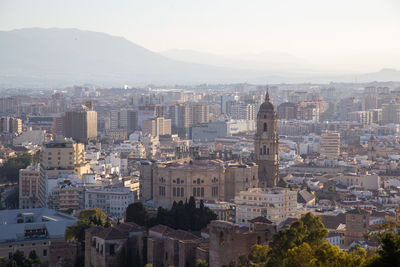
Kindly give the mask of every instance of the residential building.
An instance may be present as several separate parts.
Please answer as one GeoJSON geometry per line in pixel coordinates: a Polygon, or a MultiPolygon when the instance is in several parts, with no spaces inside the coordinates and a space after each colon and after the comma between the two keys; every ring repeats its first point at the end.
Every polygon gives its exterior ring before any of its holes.
{"type": "Polygon", "coordinates": [[[20,118],[10,117],[0,117],[0,133],[10,133],[17,134],[17,135],[22,133],[22,121],[20,118]]]}
{"type": "Polygon", "coordinates": [[[65,136],[71,138],[72,138],[76,141],[85,141],[91,139],[97,138],[97,112],[93,110],[91,102],[89,102],[79,110],[75,110],[66,112],[65,117],[65,136]]]}
{"type": "Polygon", "coordinates": [[[265,218],[278,225],[289,217],[297,217],[297,192],[286,188],[275,188],[251,188],[246,191],[242,191],[235,197],[236,211],[236,223],[242,225],[248,226],[250,220],[260,216],[265,218]]]}
{"type": "Polygon", "coordinates": [[[39,196],[40,174],[40,166],[29,166],[25,169],[19,169],[19,209],[25,209],[36,208],[40,207],[39,202],[39,196]]]}
{"type": "Polygon", "coordinates": [[[150,134],[153,136],[167,135],[171,135],[171,119],[166,119],[163,117],[158,117],[150,119],[142,121],[142,130],[143,134],[150,134]]]}
{"type": "Polygon", "coordinates": [[[329,158],[336,158],[339,156],[340,152],[340,133],[339,133],[335,131],[324,131],[321,136],[320,141],[320,152],[321,156],[329,158]]]}
{"type": "Polygon", "coordinates": [[[193,125],[199,124],[202,123],[207,123],[209,120],[209,106],[205,104],[201,104],[197,103],[192,105],[192,117],[193,125]]]}
{"type": "Polygon", "coordinates": [[[57,186],[57,179],[61,177],[64,174],[75,174],[75,167],[85,163],[85,159],[84,144],[76,143],[72,140],[59,137],[55,140],[44,144],[41,152],[40,169],[40,184],[39,199],[40,207],[46,207],[47,205],[48,197],[53,187],[57,186]]]}
{"type": "Polygon", "coordinates": [[[131,188],[121,187],[108,187],[104,188],[94,189],[89,189],[85,191],[85,209],[98,208],[102,209],[104,212],[110,216],[114,216],[119,218],[123,218],[125,212],[129,204],[133,203],[135,201],[134,192],[129,189],[131,188]]]}

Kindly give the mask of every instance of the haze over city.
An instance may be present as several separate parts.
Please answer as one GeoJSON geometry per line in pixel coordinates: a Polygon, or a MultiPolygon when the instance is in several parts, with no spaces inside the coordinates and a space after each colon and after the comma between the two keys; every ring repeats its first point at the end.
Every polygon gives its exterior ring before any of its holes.
{"type": "MultiPolygon", "coordinates": [[[[0,30],[6,31],[25,28],[71,28],[105,33],[124,38],[136,44],[174,60],[232,69],[263,71],[241,76],[243,81],[260,81],[260,76],[265,75],[264,80],[272,82],[285,82],[285,78],[290,82],[357,80],[356,76],[368,73],[375,73],[385,69],[400,69],[400,33],[400,5],[398,1],[343,1],[325,2],[313,0],[303,1],[252,1],[246,4],[240,1],[112,1],[41,1],[4,1],[0,2],[0,30]],[[283,78],[275,80],[269,76],[278,76],[283,78]]],[[[121,54],[116,60],[124,60],[121,54]]],[[[194,77],[191,82],[200,82],[194,77]]],[[[154,81],[165,80],[155,77],[154,81]]],[[[209,81],[217,81],[210,77],[209,81]]]]}

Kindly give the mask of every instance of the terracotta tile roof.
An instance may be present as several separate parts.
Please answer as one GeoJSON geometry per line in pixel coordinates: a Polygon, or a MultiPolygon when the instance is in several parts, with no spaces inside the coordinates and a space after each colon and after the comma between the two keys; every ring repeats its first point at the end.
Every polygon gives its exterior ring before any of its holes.
{"type": "Polygon", "coordinates": [[[321,218],[322,222],[325,226],[327,229],[336,230],[339,226],[340,224],[344,224],[346,223],[345,214],[343,213],[341,213],[337,215],[320,215],[319,217],[321,218]]]}
{"type": "Polygon", "coordinates": [[[252,219],[247,222],[254,223],[260,223],[273,224],[273,222],[272,222],[266,218],[262,216],[258,216],[258,217],[252,219]]]}
{"type": "Polygon", "coordinates": [[[104,230],[94,234],[94,236],[95,236],[105,240],[111,240],[124,239],[128,238],[129,234],[121,231],[114,227],[109,227],[111,228],[105,228],[103,229],[104,230]]]}

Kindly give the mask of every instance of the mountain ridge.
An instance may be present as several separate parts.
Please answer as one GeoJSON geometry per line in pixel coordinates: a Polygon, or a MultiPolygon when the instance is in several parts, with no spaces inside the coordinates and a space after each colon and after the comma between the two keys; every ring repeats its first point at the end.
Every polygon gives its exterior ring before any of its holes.
{"type": "MultiPolygon", "coordinates": [[[[175,84],[218,83],[235,83],[239,82],[268,83],[290,82],[288,83],[320,81],[326,82],[343,79],[349,80],[348,76],[315,76],[305,73],[293,73],[276,70],[267,70],[249,69],[250,65],[216,66],[205,63],[185,62],[167,57],[161,53],[154,52],[123,37],[110,35],[105,33],[69,28],[26,28],[9,31],[0,31],[0,83],[0,87],[13,87],[17,86],[46,87],[65,86],[73,84],[91,83],[106,86],[161,84],[171,85],[175,84]]],[[[396,70],[389,72],[385,71],[385,78],[394,78],[400,81],[400,72],[396,70]]],[[[360,81],[370,77],[379,78],[379,73],[359,76],[360,81]]],[[[350,80],[354,80],[352,74],[350,80]]]]}

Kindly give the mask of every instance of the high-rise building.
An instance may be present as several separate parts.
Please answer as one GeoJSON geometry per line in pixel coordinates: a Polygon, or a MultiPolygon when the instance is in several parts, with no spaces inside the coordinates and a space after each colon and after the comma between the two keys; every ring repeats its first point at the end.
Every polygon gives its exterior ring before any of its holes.
{"type": "Polygon", "coordinates": [[[40,167],[40,177],[39,202],[41,207],[46,207],[47,205],[48,196],[52,189],[57,183],[57,179],[61,177],[64,174],[75,174],[75,166],[83,164],[85,161],[84,144],[74,142],[70,139],[66,139],[59,137],[54,141],[46,143],[43,147],[41,152],[40,167]]]}
{"type": "Polygon", "coordinates": [[[232,119],[237,120],[254,120],[256,116],[255,117],[256,112],[256,108],[254,104],[250,104],[236,101],[233,101],[229,102],[230,106],[228,108],[229,113],[232,119]]]}
{"type": "Polygon", "coordinates": [[[277,185],[279,177],[279,136],[277,130],[277,116],[273,105],[270,101],[269,95],[267,91],[265,101],[260,107],[257,117],[257,122],[256,126],[257,128],[255,136],[255,154],[256,162],[259,167],[258,169],[259,187],[263,188],[266,187],[273,187],[277,185]]]}
{"type": "Polygon", "coordinates": [[[280,104],[277,109],[278,109],[277,115],[279,119],[290,120],[297,119],[297,115],[298,105],[297,103],[286,102],[281,104],[280,104]]]}
{"type": "Polygon", "coordinates": [[[172,121],[172,131],[173,133],[177,133],[181,138],[189,138],[190,134],[190,128],[192,125],[192,118],[191,109],[189,105],[185,104],[175,104],[177,105],[170,106],[169,113],[169,115],[172,121]]]}
{"type": "Polygon", "coordinates": [[[53,118],[52,131],[56,136],[65,136],[65,116],[58,116],[60,117],[55,117],[53,118]]]}
{"type": "Polygon", "coordinates": [[[193,125],[199,124],[202,123],[207,123],[209,120],[209,106],[204,104],[197,104],[197,103],[192,106],[192,117],[193,125]]]}
{"type": "Polygon", "coordinates": [[[18,110],[18,103],[16,98],[14,97],[3,97],[1,98],[0,99],[0,113],[7,114],[16,114],[18,110]]]}
{"type": "Polygon", "coordinates": [[[156,117],[158,118],[153,118],[148,120],[144,120],[142,123],[142,132],[146,134],[150,134],[153,136],[167,135],[171,135],[171,119],[166,119],[162,117],[156,117]]]}
{"type": "Polygon", "coordinates": [[[373,136],[375,135],[371,135],[370,139],[368,141],[368,149],[367,153],[368,157],[368,160],[375,161],[376,161],[377,153],[377,142],[375,137],[373,136]]]}
{"type": "Polygon", "coordinates": [[[37,166],[29,166],[25,169],[20,169],[19,172],[19,209],[25,209],[36,208],[40,207],[39,202],[39,192],[40,172],[40,168],[37,166]]]}
{"type": "Polygon", "coordinates": [[[110,129],[113,130],[122,130],[120,129],[126,130],[126,131],[128,135],[132,133],[137,130],[138,130],[138,112],[137,110],[127,109],[123,109],[119,110],[112,110],[110,113],[110,129]]]}
{"type": "Polygon", "coordinates": [[[388,123],[400,123],[400,104],[396,103],[395,99],[394,101],[393,99],[390,103],[384,104],[382,106],[382,122],[387,124],[388,123]]]}
{"type": "Polygon", "coordinates": [[[377,107],[377,102],[378,104],[377,97],[377,92],[376,87],[366,87],[364,91],[364,93],[362,101],[362,110],[367,111],[365,110],[376,109],[377,107]]]}
{"type": "Polygon", "coordinates": [[[321,136],[320,141],[320,154],[321,156],[333,159],[338,157],[340,153],[340,133],[339,133],[335,131],[324,131],[321,136]]]}
{"type": "Polygon", "coordinates": [[[22,133],[22,121],[20,118],[8,117],[0,117],[0,132],[9,133],[19,134],[22,133]]]}
{"type": "Polygon", "coordinates": [[[91,103],[87,103],[81,110],[77,110],[71,111],[66,112],[65,121],[65,127],[66,137],[72,138],[77,141],[85,141],[89,139],[97,138],[97,112],[93,110],[91,103]]]}

